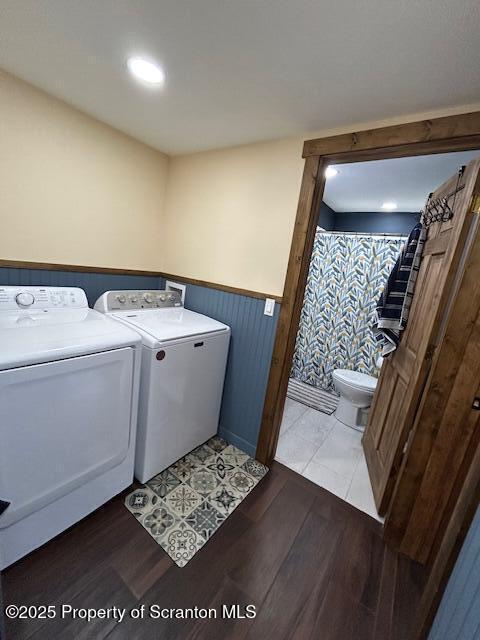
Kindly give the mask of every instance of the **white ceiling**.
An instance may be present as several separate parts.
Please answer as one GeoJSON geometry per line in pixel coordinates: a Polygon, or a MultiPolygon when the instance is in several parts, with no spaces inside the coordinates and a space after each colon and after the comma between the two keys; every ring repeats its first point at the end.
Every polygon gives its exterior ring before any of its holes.
{"type": "Polygon", "coordinates": [[[392,201],[398,204],[396,211],[417,212],[422,209],[429,193],[433,191],[472,159],[480,156],[480,150],[453,153],[346,164],[333,165],[338,171],[338,175],[327,179],[323,200],[336,212],[385,212],[380,208],[383,202],[392,201]]]}
{"type": "Polygon", "coordinates": [[[480,2],[474,0],[263,0],[0,0],[0,67],[141,140],[170,154],[256,141],[446,107],[471,104],[480,99],[480,2]],[[125,59],[132,54],[147,55],[161,62],[168,76],[164,90],[145,90],[125,73],[125,59]]]}

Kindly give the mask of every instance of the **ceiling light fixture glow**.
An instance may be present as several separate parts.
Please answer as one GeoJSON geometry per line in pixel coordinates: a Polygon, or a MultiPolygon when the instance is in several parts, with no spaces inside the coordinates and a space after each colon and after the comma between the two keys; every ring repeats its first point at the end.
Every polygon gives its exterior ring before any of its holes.
{"type": "Polygon", "coordinates": [[[397,208],[397,204],[394,202],[388,201],[383,203],[381,208],[384,210],[389,211],[395,210],[397,208]]]}
{"type": "Polygon", "coordinates": [[[127,66],[130,72],[138,79],[152,85],[162,85],[165,80],[165,73],[159,66],[141,57],[130,57],[127,61],[127,66]]]}
{"type": "Polygon", "coordinates": [[[331,166],[328,166],[325,170],[324,174],[327,179],[335,176],[338,174],[338,170],[331,166]]]}

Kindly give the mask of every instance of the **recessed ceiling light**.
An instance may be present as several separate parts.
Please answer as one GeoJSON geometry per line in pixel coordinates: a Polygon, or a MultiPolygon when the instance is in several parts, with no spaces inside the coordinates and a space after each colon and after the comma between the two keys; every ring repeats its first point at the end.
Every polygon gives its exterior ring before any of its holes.
{"type": "Polygon", "coordinates": [[[385,210],[390,211],[394,210],[397,208],[397,204],[394,202],[388,201],[383,203],[381,208],[385,210]]]}
{"type": "Polygon", "coordinates": [[[153,85],[162,85],[165,80],[165,74],[162,68],[155,64],[141,57],[130,57],[127,61],[127,65],[129,70],[136,78],[153,85]]]}
{"type": "Polygon", "coordinates": [[[331,166],[329,166],[325,169],[325,173],[324,174],[326,178],[330,178],[335,176],[338,174],[338,170],[331,166]]]}

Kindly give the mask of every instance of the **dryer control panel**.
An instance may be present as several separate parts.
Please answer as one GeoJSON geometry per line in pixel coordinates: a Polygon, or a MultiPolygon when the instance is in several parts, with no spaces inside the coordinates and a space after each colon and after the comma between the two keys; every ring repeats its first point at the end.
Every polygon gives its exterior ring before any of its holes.
{"type": "Polygon", "coordinates": [[[7,311],[27,309],[82,308],[88,308],[88,302],[84,291],[80,288],[68,287],[41,287],[27,286],[23,287],[11,286],[0,286],[0,311],[4,310],[7,311]]]}
{"type": "Polygon", "coordinates": [[[157,309],[171,307],[182,307],[181,297],[179,293],[173,291],[159,290],[121,290],[117,291],[107,291],[96,302],[94,308],[99,311],[104,312],[125,310],[157,309]]]}

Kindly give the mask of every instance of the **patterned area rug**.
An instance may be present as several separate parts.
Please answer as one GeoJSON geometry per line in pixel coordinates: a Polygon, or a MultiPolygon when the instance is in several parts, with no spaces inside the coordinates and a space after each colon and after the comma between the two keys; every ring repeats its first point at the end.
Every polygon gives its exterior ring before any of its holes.
{"type": "Polygon", "coordinates": [[[296,401],[330,415],[336,410],[338,403],[338,397],[330,393],[299,381],[291,377],[288,384],[287,396],[296,401]]]}
{"type": "Polygon", "coordinates": [[[178,566],[183,567],[208,540],[268,471],[266,467],[239,449],[219,437],[215,436],[150,480],[142,487],[129,494],[125,500],[125,505],[154,539],[170,556],[178,566]]]}

